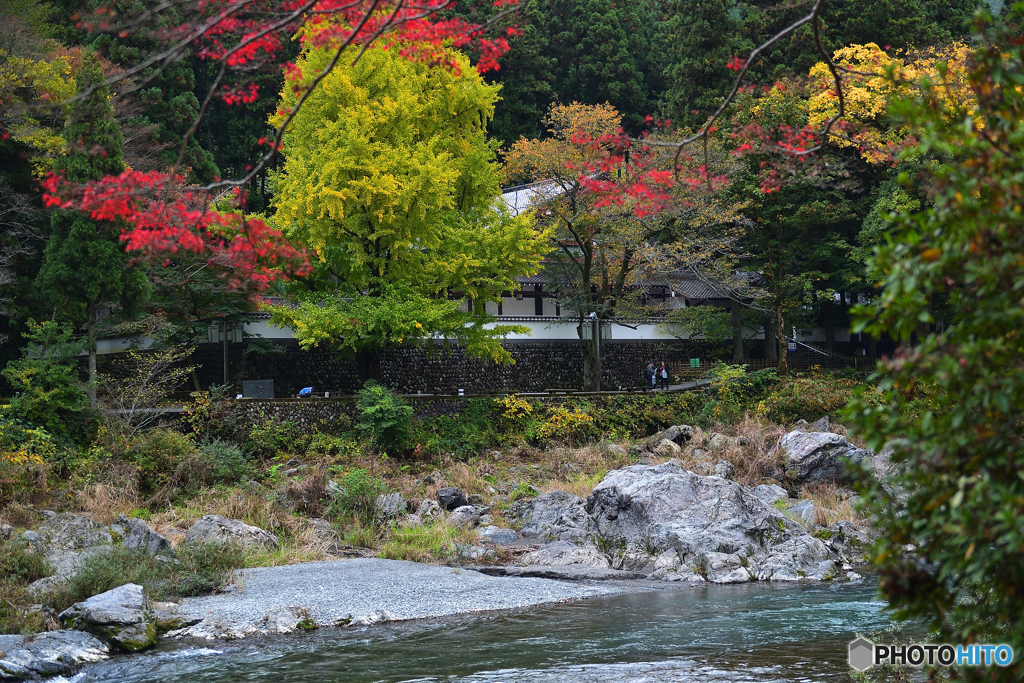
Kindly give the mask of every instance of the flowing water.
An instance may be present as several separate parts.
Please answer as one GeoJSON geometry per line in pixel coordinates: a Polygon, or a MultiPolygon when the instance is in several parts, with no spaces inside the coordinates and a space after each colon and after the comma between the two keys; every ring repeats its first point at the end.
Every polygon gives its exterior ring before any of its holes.
{"type": "Polygon", "coordinates": [[[421,682],[467,683],[558,682],[779,682],[848,680],[847,643],[860,634],[882,628],[890,622],[875,597],[874,585],[864,584],[779,585],[751,584],[640,592],[517,611],[353,629],[325,629],[311,633],[204,645],[168,643],[144,654],[121,657],[93,667],[74,677],[74,683],[108,682],[223,683],[244,681],[304,683],[421,682]]]}

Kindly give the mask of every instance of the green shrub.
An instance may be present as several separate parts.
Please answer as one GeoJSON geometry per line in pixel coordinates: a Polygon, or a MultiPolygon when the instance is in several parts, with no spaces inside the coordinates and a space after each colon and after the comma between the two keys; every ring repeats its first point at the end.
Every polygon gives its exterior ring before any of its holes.
{"type": "Polygon", "coordinates": [[[358,417],[357,429],[366,436],[381,451],[401,446],[408,440],[413,409],[399,396],[385,387],[371,380],[357,393],[356,402],[358,417]]]}
{"type": "Polygon", "coordinates": [[[200,454],[210,467],[212,480],[216,483],[232,484],[253,477],[256,469],[238,446],[218,439],[214,439],[200,445],[199,450],[200,454]]]}
{"type": "Polygon", "coordinates": [[[338,456],[344,458],[356,456],[360,453],[361,447],[358,441],[350,434],[345,433],[337,435],[320,431],[315,431],[310,435],[307,450],[308,454],[323,456],[338,456]]]}
{"type": "Polygon", "coordinates": [[[190,437],[168,429],[154,429],[132,444],[126,454],[127,461],[138,468],[137,481],[141,491],[155,491],[165,486],[183,462],[197,455],[196,446],[190,437]]]}
{"type": "Polygon", "coordinates": [[[46,603],[59,612],[77,602],[127,583],[135,583],[144,586],[150,598],[157,600],[203,594],[213,590],[227,581],[230,571],[245,566],[247,554],[245,548],[229,544],[199,544],[179,547],[173,560],[151,556],[144,550],[131,550],[118,546],[105,553],[90,556],[69,580],[52,588],[46,597],[46,603]]]}
{"type": "Polygon", "coordinates": [[[371,473],[367,469],[357,468],[343,472],[333,482],[337,487],[331,487],[333,500],[332,508],[334,513],[341,516],[350,516],[368,525],[373,523],[376,498],[388,490],[382,478],[371,473]]]}
{"type": "Polygon", "coordinates": [[[52,571],[45,558],[25,542],[18,540],[0,541],[0,634],[26,634],[46,629],[42,613],[26,613],[22,607],[31,600],[26,588],[29,583],[50,575],[52,571]]]}
{"type": "Polygon", "coordinates": [[[555,440],[570,444],[574,444],[588,439],[597,436],[598,430],[595,419],[586,408],[577,407],[569,407],[565,405],[559,405],[548,413],[547,418],[537,431],[537,439],[544,441],[555,440]]]}
{"type": "MultiPolygon", "coordinates": [[[[764,399],[759,402],[756,409],[757,414],[779,423],[792,422],[800,419],[815,420],[825,415],[836,416],[854,396],[855,390],[865,388],[864,384],[853,379],[824,373],[819,369],[812,369],[810,372],[781,378],[764,399]]],[[[868,392],[877,395],[876,404],[882,395],[868,387],[868,392]]]]}
{"type": "Polygon", "coordinates": [[[241,449],[248,455],[262,459],[268,459],[274,457],[278,452],[299,453],[304,452],[308,441],[308,436],[304,435],[298,426],[289,421],[278,422],[270,418],[263,417],[249,430],[241,449]]]}

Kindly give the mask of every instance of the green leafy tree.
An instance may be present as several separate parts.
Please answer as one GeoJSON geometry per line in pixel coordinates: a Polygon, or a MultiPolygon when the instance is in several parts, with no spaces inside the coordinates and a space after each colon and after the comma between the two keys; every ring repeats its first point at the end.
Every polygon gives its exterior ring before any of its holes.
{"type": "Polygon", "coordinates": [[[60,325],[53,321],[39,323],[29,320],[24,337],[28,342],[21,359],[8,362],[2,373],[16,393],[8,408],[4,410],[4,417],[18,420],[26,424],[43,428],[52,435],[68,438],[77,438],[83,434],[83,412],[87,405],[88,398],[78,379],[78,357],[84,345],[74,338],[74,332],[70,325],[60,325]]]}
{"type": "MultiPolygon", "coordinates": [[[[546,249],[546,234],[534,229],[532,216],[511,217],[500,208],[498,174],[484,130],[493,110],[497,87],[485,84],[463,55],[450,51],[452,65],[415,63],[392,49],[368,49],[353,65],[356,51],[347,52],[290,124],[284,143],[285,167],[275,183],[276,222],[311,254],[316,272],[292,290],[298,305],[271,307],[274,323],[291,326],[304,348],[328,341],[358,355],[364,379],[378,374],[381,351],[394,345],[443,337],[461,340],[470,355],[502,362],[512,362],[499,340],[522,327],[487,325],[495,319],[484,311],[483,302],[500,300],[500,292],[517,288],[515,277],[535,272],[546,249]],[[476,303],[469,312],[459,310],[459,297],[476,303]]],[[[332,50],[311,47],[297,64],[304,74],[318,74],[331,58],[332,50]]],[[[283,92],[282,110],[296,104],[291,82],[283,92]]]]}
{"type": "Polygon", "coordinates": [[[928,177],[903,176],[904,184],[927,195],[929,206],[895,217],[896,234],[876,251],[871,267],[883,277],[881,295],[873,306],[862,308],[858,329],[904,338],[917,329],[917,343],[899,351],[893,360],[879,365],[879,379],[886,401],[876,408],[864,400],[854,401],[849,413],[870,448],[892,447],[893,482],[902,492],[894,499],[877,483],[867,484],[864,499],[881,536],[873,557],[880,570],[880,590],[900,617],[925,618],[942,642],[1007,642],[1018,656],[1009,667],[965,667],[958,672],[965,680],[1018,681],[1024,676],[1024,519],[1020,513],[1024,492],[1024,450],[1021,446],[1021,426],[1024,422],[1024,300],[1024,90],[1024,54],[1020,41],[1024,4],[1014,5],[1008,25],[990,41],[979,29],[969,77],[970,99],[946,97],[951,78],[942,69],[917,98],[906,98],[895,105],[920,143],[905,154],[911,160],[930,158],[942,161],[928,177]],[[948,317],[938,325],[930,301],[936,297],[949,298],[948,317]]]}
{"type": "MultiPolygon", "coordinates": [[[[97,351],[96,339],[100,305],[117,302],[125,312],[130,312],[147,299],[149,288],[144,273],[132,265],[119,240],[121,226],[115,222],[97,222],[81,211],[58,209],[52,213],[49,238],[44,252],[42,267],[36,279],[37,287],[56,305],[66,307],[84,307],[88,336],[89,397],[95,406],[96,359],[97,351]]],[[[120,173],[123,169],[121,151],[122,135],[114,119],[108,88],[99,87],[73,105],[64,134],[70,145],[69,153],[55,162],[55,168],[73,182],[85,182],[120,173]]],[[[85,87],[98,85],[103,79],[95,57],[86,56],[77,80],[85,87]]]]}
{"type": "Polygon", "coordinates": [[[357,429],[368,437],[382,453],[393,447],[402,445],[409,437],[413,409],[407,402],[390,390],[371,380],[357,393],[356,406],[358,413],[357,429]]]}

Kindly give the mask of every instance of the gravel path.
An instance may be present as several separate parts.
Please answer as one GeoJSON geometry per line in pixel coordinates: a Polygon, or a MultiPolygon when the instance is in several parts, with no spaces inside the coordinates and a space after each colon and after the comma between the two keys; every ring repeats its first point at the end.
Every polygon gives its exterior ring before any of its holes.
{"type": "Polygon", "coordinates": [[[236,573],[237,592],[186,599],[180,609],[191,617],[204,619],[201,623],[175,635],[208,638],[235,638],[257,633],[281,632],[276,619],[267,624],[266,614],[282,608],[304,608],[318,625],[366,624],[524,607],[622,592],[614,586],[573,583],[537,578],[491,577],[472,570],[380,559],[351,559],[336,561],[306,563],[281,567],[248,569],[236,573]]]}

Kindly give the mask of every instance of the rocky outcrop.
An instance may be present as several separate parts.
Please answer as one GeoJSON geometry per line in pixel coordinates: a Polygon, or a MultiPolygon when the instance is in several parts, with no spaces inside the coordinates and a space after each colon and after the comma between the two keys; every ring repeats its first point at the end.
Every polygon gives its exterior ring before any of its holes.
{"type": "Polygon", "coordinates": [[[654,456],[668,458],[673,458],[677,457],[681,454],[682,450],[675,442],[667,439],[662,439],[659,443],[652,448],[651,452],[654,456]]]}
{"type": "Polygon", "coordinates": [[[840,485],[851,485],[855,479],[849,465],[858,465],[863,461],[870,458],[870,453],[851,444],[843,436],[828,432],[807,432],[794,430],[781,438],[779,447],[783,457],[784,478],[791,483],[834,483],[840,485]]]}
{"type": "Polygon", "coordinates": [[[765,502],[772,505],[779,500],[785,501],[788,497],[787,491],[782,487],[775,484],[762,484],[752,488],[751,493],[765,502]]]}
{"type": "Polygon", "coordinates": [[[88,632],[120,650],[132,652],[141,650],[156,644],[158,630],[155,615],[142,586],[135,584],[127,584],[94,596],[82,602],[77,603],[60,614],[59,618],[66,627],[88,632]]]}
{"type": "Polygon", "coordinates": [[[498,545],[510,545],[516,543],[520,540],[518,535],[514,530],[510,529],[501,528],[494,525],[489,525],[477,531],[478,536],[482,542],[498,545]]]}
{"type": "Polygon", "coordinates": [[[527,500],[520,500],[510,506],[507,513],[509,517],[520,526],[520,534],[527,536],[538,536],[548,541],[563,540],[578,543],[592,543],[596,529],[593,519],[587,513],[584,499],[563,491],[555,491],[527,500]]]}
{"type": "Polygon", "coordinates": [[[423,519],[432,519],[441,514],[441,507],[437,501],[430,499],[423,499],[415,514],[423,519]]]}
{"type": "Polygon", "coordinates": [[[26,638],[15,647],[9,647],[6,653],[0,656],[0,680],[17,680],[40,677],[69,676],[85,665],[106,659],[110,651],[105,644],[89,634],[74,630],[50,631],[49,632],[26,638]]]}
{"type": "Polygon", "coordinates": [[[611,564],[608,556],[602,553],[594,545],[577,545],[564,541],[554,541],[535,551],[525,554],[520,558],[520,562],[525,565],[564,566],[578,566],[604,568],[610,568],[611,564]]]}
{"type": "Polygon", "coordinates": [[[285,607],[272,610],[263,617],[263,629],[270,634],[285,634],[300,630],[309,631],[317,628],[317,624],[311,617],[308,609],[301,607],[285,607]]]}
{"type": "Polygon", "coordinates": [[[132,550],[144,550],[151,555],[165,554],[173,552],[171,545],[167,538],[151,529],[145,521],[135,518],[129,518],[122,513],[108,529],[115,538],[120,540],[121,545],[132,550]]]}
{"type": "Polygon", "coordinates": [[[258,527],[247,524],[238,520],[231,520],[219,515],[205,515],[190,527],[186,533],[185,542],[189,544],[198,543],[237,544],[247,547],[259,545],[269,548],[275,548],[279,545],[277,539],[270,533],[258,527]]]}
{"type": "Polygon", "coordinates": [[[614,548],[611,557],[613,568],[631,570],[653,570],[660,559],[662,571],[671,569],[700,575],[713,582],[726,583],[754,580],[777,580],[822,579],[834,575],[835,566],[828,548],[799,525],[737,483],[718,477],[706,477],[684,470],[678,462],[673,461],[656,467],[637,465],[610,472],[587,499],[586,505],[604,547],[614,548]],[[664,556],[669,550],[675,551],[675,560],[664,556]]]}

